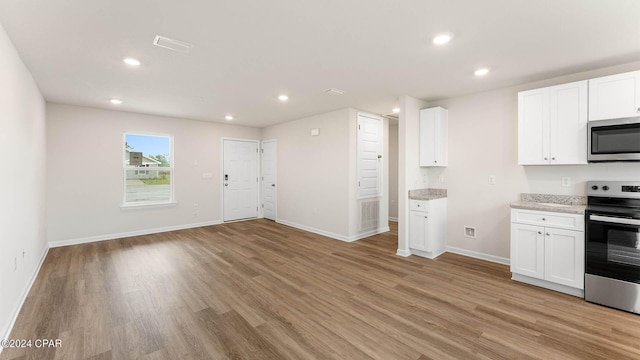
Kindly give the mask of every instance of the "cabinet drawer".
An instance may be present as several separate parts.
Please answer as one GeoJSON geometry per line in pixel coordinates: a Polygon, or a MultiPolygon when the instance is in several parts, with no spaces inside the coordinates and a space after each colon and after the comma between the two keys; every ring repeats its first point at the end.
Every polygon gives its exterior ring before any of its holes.
{"type": "Polygon", "coordinates": [[[584,232],[584,215],[580,214],[570,214],[531,210],[512,209],[511,214],[511,222],[516,223],[533,225],[565,229],[580,231],[584,232]]]}
{"type": "Polygon", "coordinates": [[[413,211],[428,212],[428,206],[429,202],[426,200],[410,200],[410,210],[413,211]]]}

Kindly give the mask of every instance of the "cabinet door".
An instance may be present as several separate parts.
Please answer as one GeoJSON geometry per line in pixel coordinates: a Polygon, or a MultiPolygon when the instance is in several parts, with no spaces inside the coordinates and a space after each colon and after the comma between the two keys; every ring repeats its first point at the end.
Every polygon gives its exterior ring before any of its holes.
{"type": "Polygon", "coordinates": [[[425,251],[432,251],[427,238],[428,230],[428,213],[421,212],[415,211],[410,211],[410,248],[425,251]]]}
{"type": "Polygon", "coordinates": [[[511,272],[535,278],[544,279],[544,227],[512,223],[511,226],[511,272]]]}
{"type": "Polygon", "coordinates": [[[550,117],[549,121],[550,127],[550,147],[549,152],[551,164],[587,164],[587,81],[580,81],[551,87],[549,91],[550,109],[550,117]]]}
{"type": "Polygon", "coordinates": [[[640,115],[640,71],[625,73],[593,79],[589,80],[589,121],[597,120],[632,117],[640,115]]]}
{"type": "Polygon", "coordinates": [[[580,289],[584,289],[584,232],[549,228],[545,228],[545,259],[545,273],[544,280],[580,289]]]}
{"type": "Polygon", "coordinates": [[[549,88],[541,88],[518,93],[518,163],[522,165],[534,165],[549,164],[549,88]]]}
{"type": "Polygon", "coordinates": [[[424,109],[420,111],[420,166],[447,166],[448,159],[447,144],[447,135],[448,131],[447,124],[447,110],[439,106],[434,108],[424,109]]]}

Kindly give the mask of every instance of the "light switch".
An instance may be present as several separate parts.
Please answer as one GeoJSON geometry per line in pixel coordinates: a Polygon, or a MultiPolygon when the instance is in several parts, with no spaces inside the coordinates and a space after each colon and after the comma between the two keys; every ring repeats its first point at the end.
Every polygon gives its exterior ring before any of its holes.
{"type": "Polygon", "coordinates": [[[494,175],[490,175],[488,178],[488,184],[491,185],[495,185],[496,183],[496,176],[494,175]]]}
{"type": "Polygon", "coordinates": [[[202,179],[212,179],[212,173],[202,173],[202,179]]]}
{"type": "Polygon", "coordinates": [[[311,129],[311,136],[319,136],[320,130],[319,128],[315,128],[311,129]]]}

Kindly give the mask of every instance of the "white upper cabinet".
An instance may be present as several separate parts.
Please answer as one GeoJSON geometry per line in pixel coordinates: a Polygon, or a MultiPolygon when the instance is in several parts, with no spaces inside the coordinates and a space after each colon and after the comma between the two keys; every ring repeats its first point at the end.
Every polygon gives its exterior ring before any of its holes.
{"type": "Polygon", "coordinates": [[[518,163],[522,165],[571,164],[587,164],[587,81],[576,82],[521,92],[518,95],[518,163]]]}
{"type": "Polygon", "coordinates": [[[448,110],[441,107],[435,107],[420,110],[420,166],[439,167],[447,166],[448,162],[447,140],[448,132],[447,122],[448,114],[448,110]]]}
{"type": "Polygon", "coordinates": [[[640,116],[640,71],[636,71],[597,78],[589,80],[589,121],[640,116]]]}

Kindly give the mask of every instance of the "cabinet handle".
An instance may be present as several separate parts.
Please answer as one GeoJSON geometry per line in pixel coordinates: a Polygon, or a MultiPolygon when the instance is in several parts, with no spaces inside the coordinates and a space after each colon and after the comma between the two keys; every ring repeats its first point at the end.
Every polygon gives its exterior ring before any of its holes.
{"type": "Polygon", "coordinates": [[[640,106],[637,110],[637,112],[640,112],[640,106]]]}
{"type": "Polygon", "coordinates": [[[420,207],[419,203],[417,206],[418,207],[420,207]]]}
{"type": "Polygon", "coordinates": [[[547,156],[546,158],[545,156],[544,160],[548,160],[547,156]]]}
{"type": "Polygon", "coordinates": [[[429,217],[425,216],[423,217],[426,219],[429,217]]]}
{"type": "Polygon", "coordinates": [[[546,221],[546,217],[545,219],[543,216],[542,221],[546,221]]]}
{"type": "Polygon", "coordinates": [[[552,160],[555,160],[555,157],[552,157],[552,160]]]}
{"type": "Polygon", "coordinates": [[[537,234],[542,235],[542,232],[540,231],[537,232],[539,233],[537,234]]]}
{"type": "Polygon", "coordinates": [[[550,236],[550,234],[548,233],[546,233],[546,236],[550,236]]]}
{"type": "Polygon", "coordinates": [[[434,163],[437,163],[437,160],[435,160],[434,163]]]}

